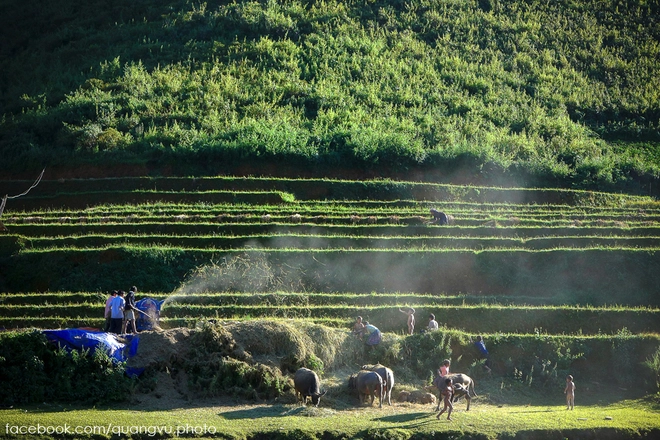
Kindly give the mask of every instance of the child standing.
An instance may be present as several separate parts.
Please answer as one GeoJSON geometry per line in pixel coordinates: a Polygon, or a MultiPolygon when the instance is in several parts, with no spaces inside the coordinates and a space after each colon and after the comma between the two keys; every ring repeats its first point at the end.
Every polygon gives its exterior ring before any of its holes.
{"type": "Polygon", "coordinates": [[[408,335],[412,335],[414,331],[415,319],[414,317],[415,309],[409,306],[408,310],[403,310],[399,307],[399,311],[403,313],[408,315],[407,321],[408,331],[408,335]]]}
{"type": "Polygon", "coordinates": [[[450,374],[450,361],[447,359],[445,359],[442,364],[439,368],[437,372],[440,377],[443,378],[449,374],[450,374]]]}
{"type": "Polygon", "coordinates": [[[567,410],[574,410],[574,394],[576,386],[573,380],[573,376],[569,374],[566,378],[566,386],[564,392],[566,395],[567,410]]]}
{"type": "Polygon", "coordinates": [[[451,420],[451,413],[453,409],[453,405],[451,401],[452,399],[453,393],[452,380],[448,378],[444,382],[444,387],[441,391],[441,395],[443,398],[444,406],[442,410],[438,414],[436,418],[439,419],[442,414],[448,409],[448,415],[447,420],[451,420]]]}

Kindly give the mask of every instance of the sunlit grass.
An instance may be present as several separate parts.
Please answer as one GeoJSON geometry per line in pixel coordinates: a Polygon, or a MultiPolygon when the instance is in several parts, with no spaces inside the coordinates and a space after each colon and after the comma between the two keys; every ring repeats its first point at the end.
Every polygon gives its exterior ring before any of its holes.
{"type": "MultiPolygon", "coordinates": [[[[334,409],[330,403],[322,401],[319,408],[304,408],[294,404],[284,405],[276,403],[212,401],[192,403],[170,408],[157,408],[135,409],[129,404],[119,406],[85,409],[74,406],[46,405],[0,410],[0,416],[5,426],[88,426],[109,427],[148,427],[183,431],[186,426],[215,431],[237,439],[260,433],[300,430],[318,434],[328,431],[337,431],[353,436],[368,429],[401,430],[409,434],[451,431],[480,434],[492,440],[503,434],[528,431],[544,431],[614,429],[631,433],[660,428],[659,406],[647,400],[627,400],[606,404],[577,405],[574,411],[567,411],[562,403],[563,395],[560,390],[557,395],[547,397],[547,404],[522,405],[488,404],[475,399],[469,412],[464,410],[463,403],[457,403],[451,421],[435,419],[434,405],[396,403],[392,406],[334,409]]],[[[92,438],[88,434],[76,438],[92,438]]],[[[4,438],[24,438],[9,435],[4,438]]],[[[196,438],[207,438],[202,434],[196,438]]],[[[95,438],[111,437],[102,435],[95,438]]]]}

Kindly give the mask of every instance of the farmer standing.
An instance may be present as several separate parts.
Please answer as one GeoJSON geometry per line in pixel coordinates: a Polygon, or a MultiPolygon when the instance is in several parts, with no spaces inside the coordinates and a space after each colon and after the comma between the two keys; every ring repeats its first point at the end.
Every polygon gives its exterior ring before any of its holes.
{"type": "Polygon", "coordinates": [[[136,308],[135,299],[135,294],[137,290],[136,286],[132,286],[125,298],[125,307],[123,329],[123,333],[127,333],[127,329],[129,322],[132,327],[132,333],[137,334],[136,320],[135,313],[136,308]]]}
{"type": "Polygon", "coordinates": [[[117,297],[118,292],[115,290],[113,290],[110,295],[106,301],[105,306],[105,311],[104,316],[106,321],[104,327],[103,331],[106,332],[110,331],[111,325],[111,304],[113,300],[117,297]]]}
{"type": "Polygon", "coordinates": [[[117,296],[112,300],[111,305],[111,321],[110,332],[117,334],[120,334],[122,330],[122,325],[124,316],[123,312],[125,307],[125,298],[124,300],[125,292],[122,290],[120,290],[117,296]]]}
{"type": "Polygon", "coordinates": [[[475,343],[474,342],[475,347],[480,351],[481,357],[485,359],[484,368],[489,372],[491,371],[489,355],[489,353],[487,349],[483,340],[482,336],[478,335],[476,339],[477,339],[475,343]]]}

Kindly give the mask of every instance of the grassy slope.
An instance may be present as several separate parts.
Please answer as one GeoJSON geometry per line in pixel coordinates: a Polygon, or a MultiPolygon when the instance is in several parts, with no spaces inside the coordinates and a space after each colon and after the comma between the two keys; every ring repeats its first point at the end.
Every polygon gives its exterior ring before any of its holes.
{"type": "MultiPolygon", "coordinates": [[[[577,405],[574,411],[568,413],[563,405],[563,398],[560,393],[545,404],[533,405],[507,405],[501,406],[476,403],[469,412],[464,411],[464,405],[460,403],[453,415],[454,421],[436,420],[431,405],[396,404],[392,407],[334,410],[321,403],[319,409],[294,405],[238,405],[234,402],[216,404],[212,402],[202,407],[173,408],[166,411],[137,411],[130,409],[81,409],[74,407],[32,407],[24,409],[0,410],[1,418],[11,426],[65,426],[89,426],[108,427],[109,422],[117,429],[132,427],[173,430],[197,427],[200,433],[217,431],[231,438],[244,438],[250,434],[288,432],[297,429],[311,433],[341,432],[354,437],[370,429],[391,431],[397,429],[408,434],[398,438],[408,438],[412,431],[432,436],[436,432],[448,432],[485,435],[489,439],[508,433],[528,431],[528,438],[534,438],[533,431],[540,431],[538,438],[565,438],[570,435],[580,435],[571,430],[585,430],[589,433],[599,429],[618,430],[618,434],[610,438],[633,438],[634,433],[654,429],[656,433],[660,427],[657,406],[646,401],[623,401],[611,404],[577,405]]],[[[9,435],[4,438],[26,438],[20,435],[9,435]]],[[[90,438],[81,434],[80,438],[90,438]]]]}
{"type": "MultiPolygon", "coordinates": [[[[466,336],[454,331],[450,335],[439,332],[422,336],[398,337],[387,333],[382,344],[365,352],[361,343],[346,331],[329,331],[303,321],[293,322],[252,321],[248,322],[226,322],[225,328],[234,335],[225,341],[233,340],[252,353],[259,362],[277,363],[283,356],[294,353],[302,359],[312,352],[324,359],[325,373],[321,376],[323,389],[328,391],[321,401],[320,408],[302,408],[294,403],[293,389],[287,389],[278,399],[265,402],[235,398],[201,399],[196,397],[224,389],[218,380],[203,386],[201,379],[207,373],[181,362],[186,347],[192,340],[161,332],[148,332],[142,335],[141,344],[149,342],[141,356],[139,347],[136,366],[149,359],[153,367],[150,371],[162,385],[155,396],[138,385],[133,390],[130,402],[89,408],[73,405],[40,404],[0,410],[3,422],[12,426],[118,426],[166,427],[205,426],[231,438],[264,435],[267,439],[279,432],[287,438],[353,438],[356,434],[368,439],[384,438],[366,430],[386,430],[389,438],[407,439],[414,435],[431,436],[434,432],[458,434],[471,438],[501,438],[519,432],[527,438],[569,438],[598,432],[597,438],[635,438],[636,433],[660,429],[657,399],[626,400],[631,396],[640,394],[640,389],[623,390],[627,381],[616,384],[602,380],[607,371],[598,369],[596,374],[588,374],[586,370],[579,374],[576,411],[568,412],[563,407],[563,367],[558,365],[556,378],[537,371],[517,380],[494,373],[490,377],[475,363],[468,371],[476,381],[478,397],[473,399],[471,411],[465,412],[465,402],[456,403],[455,422],[436,421],[433,416],[433,406],[399,403],[381,408],[360,408],[356,398],[346,386],[347,378],[361,363],[388,357],[397,379],[393,394],[395,400],[400,390],[417,390],[428,383],[423,373],[436,365],[434,359],[446,357],[450,339],[453,346],[452,367],[465,372],[475,355],[470,352],[466,336]],[[458,357],[458,350],[462,345],[466,351],[458,357]],[[291,434],[296,429],[303,433],[291,434]]],[[[536,343],[511,336],[503,347],[495,342],[489,344],[494,357],[515,358],[514,352],[526,347],[529,358],[537,356],[543,359],[560,351],[576,353],[579,345],[570,350],[561,337],[553,337],[543,342],[537,338],[536,343]]],[[[596,363],[611,365],[615,360],[603,355],[613,344],[619,347],[614,355],[628,360],[634,339],[620,341],[604,338],[589,358],[596,363]]],[[[213,338],[203,338],[207,356],[196,360],[213,365],[223,345],[213,338]]],[[[626,365],[625,372],[637,374],[635,365],[626,365]]],[[[196,348],[184,357],[189,360],[195,360],[196,348]]],[[[225,352],[230,357],[237,353],[225,352]]]]}
{"type": "MultiPolygon", "coordinates": [[[[523,177],[533,177],[536,182],[648,191],[660,161],[657,156],[659,100],[657,4],[614,0],[583,2],[500,1],[438,2],[429,1],[275,2],[137,2],[70,1],[63,7],[47,2],[31,2],[29,7],[15,0],[3,2],[0,25],[3,48],[0,52],[0,110],[4,115],[0,128],[4,171],[73,165],[90,161],[104,165],[135,162],[148,166],[122,172],[142,172],[172,164],[176,173],[241,172],[240,164],[258,163],[250,170],[267,173],[278,170],[259,165],[258,159],[292,166],[300,174],[302,164],[326,173],[367,166],[380,173],[404,173],[422,165],[444,179],[524,182],[523,177]]],[[[118,168],[96,169],[95,173],[118,173],[118,168]]]]}

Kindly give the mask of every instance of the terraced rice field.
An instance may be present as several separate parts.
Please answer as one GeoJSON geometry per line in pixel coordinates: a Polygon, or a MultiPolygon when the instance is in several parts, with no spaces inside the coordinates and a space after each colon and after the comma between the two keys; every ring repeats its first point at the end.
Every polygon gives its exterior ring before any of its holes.
{"type": "MultiPolygon", "coordinates": [[[[399,307],[414,306],[420,321],[433,312],[442,325],[475,333],[615,334],[623,329],[634,334],[659,333],[660,302],[657,293],[660,269],[660,203],[645,197],[575,191],[484,188],[408,182],[240,178],[128,178],[122,179],[43,181],[29,196],[9,201],[2,219],[5,228],[0,234],[0,327],[36,327],[101,326],[106,291],[138,284],[139,295],[166,299],[161,320],[164,327],[191,325],[199,319],[299,318],[346,328],[356,315],[361,314],[385,331],[404,332],[399,307]],[[453,224],[441,226],[430,223],[432,207],[453,215],[453,224]],[[203,273],[216,278],[215,285],[199,281],[203,273]]],[[[0,182],[3,193],[22,192],[27,182],[0,182]]]]}

